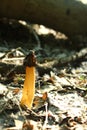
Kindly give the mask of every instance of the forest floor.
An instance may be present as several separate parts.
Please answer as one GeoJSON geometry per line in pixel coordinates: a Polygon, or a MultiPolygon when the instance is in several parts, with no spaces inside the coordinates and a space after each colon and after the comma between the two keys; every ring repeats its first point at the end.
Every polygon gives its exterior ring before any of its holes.
{"type": "Polygon", "coordinates": [[[79,42],[73,42],[65,36],[65,35],[46,28],[43,26],[35,25],[31,26],[22,21],[18,22],[14,21],[3,21],[5,22],[0,21],[0,130],[87,130],[87,41],[83,39],[79,42]],[[23,61],[25,57],[29,52],[29,51],[34,49],[38,64],[36,67],[36,72],[35,95],[31,111],[27,108],[21,108],[20,103],[21,96],[25,78],[25,69],[23,65],[23,61]],[[36,31],[33,30],[35,27],[36,31]]]}

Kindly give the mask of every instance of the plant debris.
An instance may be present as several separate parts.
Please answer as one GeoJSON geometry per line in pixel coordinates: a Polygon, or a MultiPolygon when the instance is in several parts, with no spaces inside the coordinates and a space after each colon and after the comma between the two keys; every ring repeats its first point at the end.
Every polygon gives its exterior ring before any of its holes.
{"type": "MultiPolygon", "coordinates": [[[[58,39],[58,36],[53,36],[52,34],[46,35],[37,34],[37,32],[32,31],[32,35],[30,32],[30,37],[25,45],[24,40],[20,42],[15,40],[11,41],[7,41],[7,37],[0,41],[0,43],[3,42],[0,47],[0,129],[3,130],[86,130],[87,128],[87,46],[83,46],[78,44],[78,49],[71,48],[71,42],[64,38],[58,39]],[[25,104],[23,108],[21,107],[20,102],[23,95],[22,90],[24,86],[25,76],[25,68],[23,65],[23,61],[24,59],[31,49],[34,50],[37,60],[36,71],[35,90],[34,99],[32,103],[32,109],[25,104]],[[32,37],[33,34],[36,39],[34,39],[32,37]],[[66,44],[68,44],[68,48],[66,44]]],[[[33,28],[26,25],[27,29],[33,28]]],[[[26,26],[19,22],[18,24],[21,24],[21,26],[26,26]]],[[[34,79],[30,79],[32,83],[34,79]]],[[[55,35],[59,35],[56,32],[55,35]]],[[[28,89],[31,91],[33,89],[28,89]]],[[[50,29],[49,32],[50,34],[50,29]]]]}

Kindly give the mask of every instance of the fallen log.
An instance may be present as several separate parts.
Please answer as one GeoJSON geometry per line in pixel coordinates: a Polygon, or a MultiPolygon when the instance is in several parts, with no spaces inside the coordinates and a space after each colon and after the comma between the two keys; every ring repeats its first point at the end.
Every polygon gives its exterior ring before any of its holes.
{"type": "Polygon", "coordinates": [[[85,1],[83,0],[43,0],[11,0],[13,1],[7,0],[2,0],[0,3],[0,18],[6,17],[7,18],[14,19],[18,19],[30,21],[30,22],[35,23],[42,24],[48,27],[52,28],[61,32],[69,36],[76,35],[81,35],[79,34],[86,35],[87,33],[87,4],[86,4],[82,2],[86,2],[86,0],[85,1]]]}

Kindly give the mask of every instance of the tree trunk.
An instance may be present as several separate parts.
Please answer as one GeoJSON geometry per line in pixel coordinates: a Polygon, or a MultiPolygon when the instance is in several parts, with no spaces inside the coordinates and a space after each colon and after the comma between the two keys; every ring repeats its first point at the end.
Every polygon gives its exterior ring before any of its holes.
{"type": "Polygon", "coordinates": [[[87,4],[82,3],[80,0],[1,0],[0,5],[0,18],[5,17],[13,19],[16,19],[27,20],[33,23],[43,24],[44,25],[48,27],[52,28],[61,32],[64,33],[69,36],[74,35],[81,34],[85,35],[87,32],[87,4]]]}

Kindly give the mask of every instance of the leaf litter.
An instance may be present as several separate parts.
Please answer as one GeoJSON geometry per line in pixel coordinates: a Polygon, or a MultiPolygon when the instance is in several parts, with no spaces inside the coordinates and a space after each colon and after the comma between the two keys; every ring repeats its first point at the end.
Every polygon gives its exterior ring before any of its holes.
{"type": "MultiPolygon", "coordinates": [[[[86,130],[87,126],[87,69],[86,71],[87,63],[86,58],[86,53],[85,48],[84,50],[85,52],[83,57],[82,55],[80,61],[78,61],[79,57],[74,62],[73,58],[69,60],[67,60],[69,56],[75,54],[76,50],[68,50],[62,47],[62,45],[60,46],[61,41],[60,39],[60,43],[56,43],[54,47],[54,44],[50,43],[52,46],[49,47],[49,45],[50,44],[45,43],[46,39],[44,40],[43,38],[44,45],[43,49],[39,47],[38,49],[36,45],[33,46],[33,50],[36,50],[36,55],[38,62],[38,63],[43,66],[36,67],[36,80],[35,87],[36,85],[35,95],[32,108],[31,110],[25,106],[26,107],[22,108],[21,109],[20,102],[22,95],[22,91],[23,85],[25,78],[25,71],[21,72],[21,70],[24,70],[23,65],[22,66],[24,57],[28,54],[28,53],[31,48],[30,48],[26,50],[26,48],[18,47],[14,49],[11,49],[9,45],[4,48],[4,47],[0,47],[1,53],[0,51],[1,63],[2,63],[4,63],[5,67],[9,64],[9,65],[13,65],[12,68],[8,69],[4,74],[4,70],[1,64],[2,70],[3,73],[1,73],[0,80],[1,81],[0,86],[0,129],[7,130],[62,130],[86,130]],[[54,65],[56,62],[54,64],[54,59],[59,60],[57,64],[60,60],[61,66],[54,65]],[[58,44],[60,48],[56,49],[56,44],[58,47],[58,44]],[[17,69],[16,71],[18,65],[19,67],[19,72],[17,69]],[[67,61],[65,64],[65,59],[67,61]],[[40,51],[43,50],[43,53],[40,51]],[[52,64],[50,65],[53,61],[53,65],[52,64]],[[62,63],[63,58],[64,60],[62,63]]],[[[78,52],[78,53],[80,57],[80,52],[78,52]]],[[[13,45],[14,47],[14,43],[12,43],[13,45]]]]}

